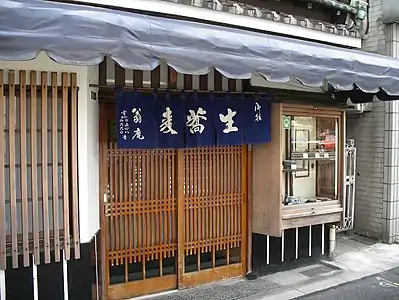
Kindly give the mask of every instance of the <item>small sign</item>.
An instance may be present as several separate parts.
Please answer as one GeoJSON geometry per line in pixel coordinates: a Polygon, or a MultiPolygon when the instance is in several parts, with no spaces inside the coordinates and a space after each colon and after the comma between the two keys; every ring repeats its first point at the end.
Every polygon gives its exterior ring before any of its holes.
{"type": "Polygon", "coordinates": [[[286,129],[290,129],[291,125],[291,117],[289,116],[283,116],[283,128],[286,129]]]}
{"type": "Polygon", "coordinates": [[[329,158],[329,153],[324,153],[324,158],[329,158]]]}
{"type": "Polygon", "coordinates": [[[320,154],[319,153],[315,153],[315,158],[320,158],[320,154]]]}
{"type": "Polygon", "coordinates": [[[308,154],[309,153],[303,153],[303,158],[307,159],[309,157],[308,154]]]}

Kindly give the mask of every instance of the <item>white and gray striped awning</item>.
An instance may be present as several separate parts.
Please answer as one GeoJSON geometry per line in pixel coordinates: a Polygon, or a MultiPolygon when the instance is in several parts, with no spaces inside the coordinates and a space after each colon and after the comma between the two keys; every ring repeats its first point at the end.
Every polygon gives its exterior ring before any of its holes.
{"type": "Polygon", "coordinates": [[[95,7],[28,0],[0,1],[0,60],[28,60],[34,58],[41,50],[61,64],[92,65],[100,63],[105,56],[110,56],[124,68],[152,70],[158,66],[160,62],[165,62],[180,73],[198,75],[207,74],[213,67],[228,78],[249,79],[254,74],[259,74],[271,82],[285,83],[295,79],[307,86],[316,87],[325,86],[326,82],[338,90],[349,90],[356,88],[368,93],[376,93],[382,89],[389,95],[399,95],[399,61],[389,57],[289,38],[196,22],[173,19],[95,7]]]}

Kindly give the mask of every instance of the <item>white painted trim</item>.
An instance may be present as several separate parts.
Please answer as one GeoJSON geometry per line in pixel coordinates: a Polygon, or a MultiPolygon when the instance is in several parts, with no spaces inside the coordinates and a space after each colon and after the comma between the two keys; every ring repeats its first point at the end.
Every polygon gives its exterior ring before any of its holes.
{"type": "Polygon", "coordinates": [[[39,300],[38,287],[38,281],[37,270],[37,266],[35,260],[34,261],[34,257],[32,254],[32,270],[33,288],[33,300],[39,300]]]}
{"type": "Polygon", "coordinates": [[[325,244],[324,246],[325,240],[325,225],[323,222],[322,227],[322,237],[321,241],[322,239],[321,251],[321,255],[324,255],[325,249],[325,244]]]}
{"type": "Polygon", "coordinates": [[[266,255],[266,264],[269,265],[270,261],[270,237],[271,236],[267,235],[267,240],[266,255]]]}
{"type": "Polygon", "coordinates": [[[5,274],[5,270],[0,270],[0,300],[6,300],[6,287],[5,274]]]}
{"type": "Polygon", "coordinates": [[[309,257],[313,256],[312,255],[312,227],[310,224],[309,229],[309,257]]]}
{"type": "Polygon", "coordinates": [[[63,288],[64,300],[68,300],[69,299],[69,295],[68,288],[69,290],[68,283],[68,270],[67,261],[65,256],[65,252],[63,249],[62,253],[63,261],[62,259],[63,275],[63,288]]]}
{"type": "Polygon", "coordinates": [[[319,31],[294,25],[276,22],[274,21],[229,13],[191,6],[163,1],[155,0],[73,0],[69,2],[84,4],[92,4],[101,5],[118,8],[125,8],[144,12],[148,12],[178,16],[181,16],[194,19],[219,23],[229,25],[244,27],[257,30],[265,31],[266,27],[268,32],[287,35],[298,38],[309,39],[316,41],[326,42],[338,45],[356,48],[361,48],[362,39],[354,37],[338,35],[319,31]]]}
{"type": "Polygon", "coordinates": [[[284,262],[284,253],[285,241],[284,234],[284,230],[282,231],[281,242],[281,248],[282,246],[281,255],[281,262],[284,262]]]}
{"type": "Polygon", "coordinates": [[[295,229],[295,259],[298,259],[299,255],[299,231],[298,227],[296,228],[295,229]]]}

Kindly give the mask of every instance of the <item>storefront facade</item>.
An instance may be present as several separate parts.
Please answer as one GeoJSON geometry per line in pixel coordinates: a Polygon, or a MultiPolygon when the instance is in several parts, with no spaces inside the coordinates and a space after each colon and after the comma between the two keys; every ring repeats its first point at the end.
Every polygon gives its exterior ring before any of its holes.
{"type": "MultiPolygon", "coordinates": [[[[11,267],[4,265],[7,296],[30,297],[20,294],[14,280],[24,272],[28,281],[33,276],[32,295],[41,299],[54,292],[61,299],[75,299],[83,289],[94,299],[122,299],[176,289],[181,289],[234,277],[263,274],[278,269],[282,264],[306,258],[315,258],[329,254],[330,228],[342,222],[345,203],[345,97],[340,97],[340,90],[356,89],[368,95],[383,91],[396,96],[397,62],[387,58],[340,48],[211,25],[86,7],[61,7],[61,16],[92,16],[79,19],[91,31],[80,37],[79,27],[69,27],[68,44],[59,35],[46,53],[61,64],[52,62],[44,53],[29,63],[3,61],[0,68],[8,77],[3,82],[5,95],[19,103],[32,96],[32,90],[39,91],[41,117],[53,107],[44,105],[51,99],[55,102],[59,79],[64,113],[60,119],[72,135],[64,136],[61,145],[51,142],[50,153],[63,149],[60,163],[40,149],[42,160],[37,165],[51,159],[54,165],[62,164],[62,174],[71,171],[71,183],[61,174],[62,187],[63,227],[57,229],[54,216],[56,211],[48,195],[54,192],[41,185],[41,196],[32,195],[32,204],[43,207],[43,227],[33,229],[38,247],[48,247],[42,264],[37,268],[38,249],[29,247],[29,228],[18,233],[18,199],[14,192],[4,196],[4,203],[10,203],[10,213],[4,209],[4,220],[10,220],[9,230],[2,235],[1,258],[8,259],[11,267]],[[271,108],[267,118],[270,138],[267,142],[195,147],[121,148],[118,139],[118,95],[119,91],[135,91],[141,94],[162,95],[166,93],[215,94],[226,100],[234,94],[244,97],[265,96],[271,98],[271,108]],[[324,93],[283,91],[284,84],[294,79],[308,87],[319,87],[324,93]],[[249,81],[255,72],[277,85],[273,88],[254,88],[249,81]],[[56,273],[61,280],[56,292],[39,284],[56,273]],[[41,73],[40,80],[24,80],[24,72],[33,70],[41,73]],[[114,25],[105,30],[96,27],[105,18],[114,25]],[[132,23],[137,34],[125,37],[123,33],[132,23]],[[116,36],[125,46],[118,48],[109,40],[116,36]],[[18,253],[18,244],[22,241],[28,245],[24,252],[18,253]],[[24,268],[16,269],[18,259],[25,259],[24,268]],[[233,41],[244,41],[243,45],[230,45],[233,41]],[[64,66],[60,63],[95,66],[64,66]],[[61,238],[52,235],[54,231],[64,234],[61,238]],[[43,97],[42,91],[47,89],[52,91],[43,97]],[[21,74],[16,79],[8,74],[21,74]],[[70,152],[64,145],[72,144],[70,152]],[[53,213],[45,214],[51,206],[53,213]],[[64,227],[72,230],[65,234],[64,227]]],[[[36,39],[25,47],[15,42],[1,52],[1,59],[23,61],[33,56],[49,42],[43,35],[36,35],[36,39]]],[[[13,111],[23,114],[22,106],[5,104],[4,132],[18,132],[20,125],[13,129],[13,111]]],[[[56,124],[58,119],[51,115],[51,120],[41,121],[40,142],[44,149],[47,145],[44,132],[47,128],[55,139],[57,132],[49,123],[56,124]]],[[[22,147],[23,134],[14,136],[8,145],[4,153],[11,153],[15,146],[22,147]]],[[[35,162],[14,162],[14,168],[31,167],[35,162]]],[[[36,18],[44,15],[32,3],[25,13],[37,12],[36,18]]],[[[53,170],[47,174],[39,172],[41,183],[58,172],[53,170]]],[[[28,154],[35,145],[33,139],[27,138],[28,154]]],[[[21,174],[13,168],[3,178],[21,174]]],[[[9,13],[16,13],[11,7],[2,7],[9,13]]],[[[33,224],[40,218],[32,214],[33,224]]],[[[18,189],[26,193],[23,183],[18,189]]]]}
{"type": "MultiPolygon", "coordinates": [[[[222,279],[248,275],[252,277],[274,271],[297,260],[319,259],[328,255],[329,247],[330,225],[338,225],[343,217],[343,173],[337,168],[344,168],[345,110],[338,102],[326,107],[322,101],[328,101],[328,96],[297,92],[296,99],[309,96],[307,104],[299,104],[292,100],[293,92],[267,91],[275,98],[271,111],[271,141],[267,143],[229,147],[215,147],[155,150],[118,150],[115,134],[112,141],[105,132],[103,142],[100,133],[100,147],[104,152],[100,155],[107,169],[100,172],[105,175],[102,187],[110,185],[108,193],[115,199],[132,198],[139,202],[166,197],[163,210],[146,211],[138,206],[129,213],[136,217],[137,229],[126,238],[124,226],[131,221],[121,212],[127,211],[130,204],[122,200],[115,200],[118,207],[106,203],[103,207],[105,227],[113,233],[106,232],[104,240],[109,239],[110,247],[105,257],[107,278],[104,282],[111,299],[122,299],[134,296],[179,288],[185,288],[222,279]],[[295,156],[286,152],[288,134],[295,138],[295,131],[309,134],[296,141],[298,151],[290,150],[297,156],[298,171],[283,169],[283,162],[295,156]],[[119,182],[129,180],[135,182],[135,177],[142,181],[144,191],[136,190],[129,192],[119,182]],[[295,196],[307,204],[295,203],[286,199],[283,205],[281,194],[295,196]],[[168,181],[178,181],[183,180],[168,191],[162,192],[168,181]],[[148,243],[152,252],[140,252],[140,243],[148,243]],[[188,187],[194,185],[194,193],[190,195],[190,191],[180,191],[179,187],[188,187]],[[184,246],[177,243],[180,229],[183,236],[184,246]],[[179,199],[179,191],[188,196],[187,200],[179,199]],[[211,194],[200,195],[206,185],[211,194]],[[124,245],[131,243],[138,246],[132,250],[124,245]],[[283,118],[290,118],[288,129],[284,124],[283,118]],[[143,224],[147,227],[147,236],[142,235],[143,224]],[[283,192],[294,187],[302,191],[283,192]],[[158,230],[166,230],[166,233],[157,235],[158,230]],[[186,206],[179,209],[180,200],[186,206]],[[162,244],[165,239],[174,243],[162,244]],[[303,162],[307,167],[298,166],[303,162]],[[235,190],[240,191],[238,198],[235,190]],[[275,174],[282,174],[281,179],[275,174]]],[[[195,91],[202,92],[212,91],[221,95],[241,91],[250,95],[254,93],[247,81],[229,79],[216,71],[204,76],[186,75],[177,73],[165,64],[150,72],[121,69],[112,59],[107,59],[100,68],[99,100],[104,109],[100,125],[106,131],[115,118],[116,100],[114,89],[123,86],[127,89],[162,93],[168,89],[189,92],[195,91]]]]}

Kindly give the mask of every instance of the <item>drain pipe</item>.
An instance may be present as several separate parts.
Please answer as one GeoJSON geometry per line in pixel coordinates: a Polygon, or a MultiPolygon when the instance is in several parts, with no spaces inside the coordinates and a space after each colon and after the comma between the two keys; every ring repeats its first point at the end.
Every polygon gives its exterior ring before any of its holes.
{"type": "Polygon", "coordinates": [[[329,259],[333,259],[334,257],[336,246],[336,227],[335,225],[331,225],[330,227],[329,240],[329,259]]]}

